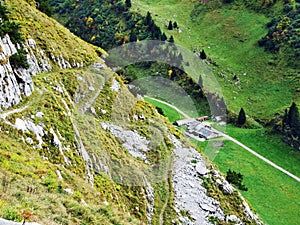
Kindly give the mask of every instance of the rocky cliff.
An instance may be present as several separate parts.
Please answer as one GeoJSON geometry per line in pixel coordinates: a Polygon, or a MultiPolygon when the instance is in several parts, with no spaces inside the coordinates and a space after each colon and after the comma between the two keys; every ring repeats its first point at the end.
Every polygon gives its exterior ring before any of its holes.
{"type": "Polygon", "coordinates": [[[0,54],[1,65],[0,66],[0,97],[0,109],[6,109],[15,105],[19,104],[23,96],[30,96],[34,89],[32,77],[39,73],[46,72],[50,72],[52,69],[52,65],[56,66],[62,69],[79,68],[83,66],[83,62],[74,62],[71,64],[66,60],[64,58],[61,54],[57,57],[54,57],[55,51],[51,52],[50,57],[47,57],[43,50],[39,48],[36,44],[35,40],[31,39],[27,40],[23,47],[26,49],[27,55],[27,62],[29,66],[29,69],[21,68],[14,68],[10,63],[9,58],[13,55],[17,53],[17,49],[20,48],[20,45],[16,45],[11,42],[9,35],[5,35],[0,41],[0,48],[2,51],[0,54]]]}

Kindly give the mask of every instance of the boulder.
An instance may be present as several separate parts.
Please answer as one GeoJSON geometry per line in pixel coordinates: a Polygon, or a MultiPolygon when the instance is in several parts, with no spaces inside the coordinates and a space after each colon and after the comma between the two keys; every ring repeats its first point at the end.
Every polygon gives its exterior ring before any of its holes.
{"type": "Polygon", "coordinates": [[[233,193],[233,187],[230,185],[232,184],[230,184],[226,181],[225,180],[222,184],[222,192],[225,194],[229,194],[229,195],[233,193]]]}
{"type": "Polygon", "coordinates": [[[230,215],[226,217],[226,221],[229,222],[233,222],[238,223],[242,221],[235,215],[230,215]]]}
{"type": "Polygon", "coordinates": [[[205,164],[201,162],[198,162],[195,167],[196,171],[201,175],[205,175],[209,173],[209,170],[207,169],[205,164]]]}

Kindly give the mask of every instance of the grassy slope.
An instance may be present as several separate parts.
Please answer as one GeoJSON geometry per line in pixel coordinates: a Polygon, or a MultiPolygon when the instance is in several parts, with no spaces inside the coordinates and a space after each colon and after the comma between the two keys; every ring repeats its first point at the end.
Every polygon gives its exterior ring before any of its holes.
{"type": "MultiPolygon", "coordinates": [[[[299,183],[270,166],[264,163],[259,159],[233,143],[225,140],[225,147],[220,149],[213,147],[213,141],[201,143],[196,141],[192,141],[201,148],[204,153],[215,163],[225,175],[228,169],[235,170],[241,172],[244,176],[244,183],[249,188],[249,192],[242,192],[243,196],[251,203],[252,207],[256,210],[266,223],[270,224],[283,225],[287,224],[296,225],[300,217],[298,213],[300,196],[299,187],[299,183]]],[[[272,161],[298,176],[300,175],[299,164],[300,152],[294,150],[282,142],[278,136],[266,135],[264,129],[248,130],[228,126],[225,132],[236,138],[267,158],[272,161]]],[[[170,118],[176,113],[174,109],[169,109],[165,111],[170,118]]],[[[151,103],[164,109],[165,107],[154,101],[151,103]]]]}
{"type": "Polygon", "coordinates": [[[224,173],[229,169],[241,172],[244,176],[244,184],[249,188],[249,192],[242,192],[243,196],[251,203],[253,207],[259,214],[267,224],[286,225],[286,224],[293,225],[298,224],[300,217],[298,209],[300,208],[300,195],[299,182],[295,181],[278,171],[263,163],[258,159],[234,144],[225,141],[225,147],[221,149],[214,161],[218,166],[220,170],[224,173]]]}
{"type": "Polygon", "coordinates": [[[13,1],[6,1],[8,9],[11,13],[10,18],[20,24],[22,28],[22,33],[25,38],[33,38],[36,42],[39,48],[45,51],[48,57],[50,52],[54,54],[57,58],[60,54],[67,60],[71,63],[76,62],[81,63],[82,61],[85,65],[94,62],[98,56],[95,50],[104,53],[102,49],[98,48],[87,43],[77,37],[70,32],[64,27],[55,21],[55,20],[48,17],[44,14],[29,5],[26,1],[22,0],[17,0],[13,1]]]}
{"type": "Polygon", "coordinates": [[[168,118],[170,122],[174,122],[178,120],[183,119],[183,117],[176,111],[172,108],[166,105],[156,101],[148,98],[146,97],[145,96],[145,100],[150,103],[157,107],[161,108],[163,110],[164,116],[165,114],[168,118]]]}
{"type": "Polygon", "coordinates": [[[280,135],[272,134],[273,135],[267,134],[268,130],[264,129],[242,129],[228,125],[226,129],[226,133],[235,138],[247,146],[253,149],[258,153],[269,159],[278,165],[284,168],[295,175],[300,177],[300,170],[299,166],[300,158],[300,151],[298,151],[293,148],[288,146],[282,141],[282,137],[280,135]]]}
{"type": "MultiPolygon", "coordinates": [[[[62,142],[64,146],[70,146],[69,150],[64,153],[70,160],[72,165],[66,165],[58,150],[53,144],[51,135],[47,133],[43,139],[45,143],[42,149],[34,149],[23,140],[27,137],[35,138],[31,132],[24,133],[20,132],[6,125],[1,121],[0,126],[1,130],[0,149],[0,177],[2,181],[0,185],[0,217],[21,222],[28,215],[28,221],[38,221],[43,224],[137,224],[146,219],[135,219],[135,215],[145,213],[144,197],[138,193],[142,190],[134,190],[124,186],[116,185],[107,175],[99,173],[95,175],[95,187],[93,188],[86,182],[85,173],[85,165],[82,158],[77,154],[72,120],[67,114],[67,109],[62,100],[72,109],[72,103],[66,93],[62,94],[55,91],[53,87],[57,85],[66,87],[70,94],[76,92],[78,85],[77,74],[88,79],[108,75],[106,70],[94,74],[87,68],[68,70],[59,70],[55,65],[53,72],[40,74],[33,77],[36,91],[29,97],[24,98],[23,102],[17,107],[28,106],[23,112],[12,115],[8,118],[13,124],[16,118],[30,118],[37,124],[43,123],[48,132],[51,126],[65,138],[62,142]],[[32,118],[37,111],[41,111],[46,115],[41,118],[32,118]],[[64,180],[59,181],[55,172],[56,168],[60,170],[64,180]],[[62,189],[69,188],[74,191],[74,195],[69,195],[62,189]],[[81,203],[81,197],[87,203],[88,207],[81,203]],[[46,156],[49,160],[43,160],[40,156],[46,156]],[[135,207],[141,208],[140,212],[136,212],[135,207]],[[31,192],[29,187],[36,191],[31,192]],[[134,213],[128,215],[129,211],[134,213]]],[[[62,54],[64,58],[70,61],[82,62],[86,65],[90,64],[98,58],[97,52],[105,53],[100,49],[88,44],[76,37],[58,23],[31,7],[25,1],[18,0],[14,1],[7,1],[7,6],[11,13],[11,18],[20,23],[25,37],[34,39],[40,49],[44,50],[47,55],[52,53],[56,56],[62,54]]],[[[129,163],[133,160],[116,139],[112,137],[109,133],[102,130],[98,121],[96,126],[92,127],[90,121],[85,117],[83,122],[73,114],[79,128],[86,136],[93,135],[89,142],[89,147],[93,147],[93,144],[97,144],[97,148],[92,148],[94,154],[99,149],[110,151],[114,155],[122,157],[122,162],[129,163]]],[[[146,109],[138,108],[142,111],[153,112],[146,109]]]]}
{"type": "MultiPolygon", "coordinates": [[[[133,4],[134,10],[139,10],[144,12],[149,11],[152,13],[154,19],[165,32],[174,36],[176,43],[185,47],[191,50],[198,49],[204,49],[220,66],[220,68],[214,68],[215,77],[221,72],[228,78],[224,79],[218,79],[221,84],[227,103],[231,109],[237,111],[243,106],[250,115],[257,117],[271,117],[276,112],[281,111],[289,105],[292,99],[299,101],[299,98],[293,94],[297,84],[292,82],[288,79],[283,78],[287,69],[268,65],[268,61],[272,61],[272,56],[264,51],[263,48],[258,48],[257,41],[267,32],[265,25],[270,19],[262,15],[246,10],[241,11],[232,9],[228,6],[202,14],[194,22],[190,16],[195,3],[187,0],[182,1],[172,0],[153,1],[139,0],[133,4]],[[166,27],[169,20],[176,21],[183,33],[180,33],[176,30],[168,31],[166,27]],[[237,75],[241,81],[241,91],[236,86],[231,84],[228,80],[232,81],[233,73],[237,75]]],[[[196,80],[198,75],[194,75],[196,80]]]]}
{"type": "MultiPolygon", "coordinates": [[[[81,177],[60,165],[56,165],[42,159],[36,150],[29,147],[22,141],[16,131],[10,130],[9,135],[2,133],[0,145],[0,160],[1,164],[0,173],[1,182],[0,201],[0,217],[11,220],[18,221],[22,221],[25,217],[27,221],[37,221],[43,224],[77,224],[81,223],[96,224],[111,224],[117,221],[123,224],[138,224],[138,222],[120,212],[114,203],[107,206],[102,203],[106,200],[105,191],[101,191],[93,188],[81,177]],[[59,182],[55,173],[56,170],[60,170],[64,180],[59,182]],[[64,189],[69,188],[75,193],[70,196],[64,189]],[[81,198],[88,204],[88,208],[81,203],[81,198]],[[15,135],[14,139],[11,135],[15,135]]],[[[102,184],[106,189],[111,188],[112,183],[108,187],[109,181],[106,177],[102,177],[102,184]]],[[[9,130],[1,125],[2,129],[9,130]]]]}

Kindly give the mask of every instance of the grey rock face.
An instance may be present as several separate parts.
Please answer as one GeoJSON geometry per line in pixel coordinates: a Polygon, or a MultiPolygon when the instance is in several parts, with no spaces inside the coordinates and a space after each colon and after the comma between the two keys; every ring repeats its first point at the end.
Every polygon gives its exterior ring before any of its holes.
{"type": "MultiPolygon", "coordinates": [[[[11,42],[9,35],[6,35],[2,38],[0,38],[0,49],[2,50],[0,53],[0,110],[6,109],[15,105],[19,104],[22,99],[22,96],[30,96],[34,89],[32,78],[34,76],[41,72],[48,72],[52,70],[51,61],[62,69],[72,68],[72,65],[60,54],[56,58],[52,52],[49,59],[44,53],[44,50],[39,49],[36,43],[33,39],[28,39],[26,44],[25,42],[23,46],[27,52],[27,62],[30,68],[13,68],[11,64],[9,59],[12,55],[17,53],[17,49],[21,48],[18,44],[16,47],[16,45],[11,42]]],[[[73,67],[82,67],[83,63],[74,62],[73,67]]],[[[54,52],[56,51],[52,49],[54,52]]]]}
{"type": "Polygon", "coordinates": [[[125,149],[127,149],[130,154],[134,157],[142,159],[144,162],[148,162],[148,160],[146,154],[149,150],[148,146],[150,142],[144,137],[138,134],[136,131],[126,130],[119,126],[114,125],[102,122],[104,123],[101,124],[103,129],[108,130],[111,132],[113,136],[117,137],[122,144],[125,149]]]}
{"type": "Polygon", "coordinates": [[[233,187],[226,181],[225,180],[222,184],[222,192],[225,194],[232,194],[233,192],[233,187]]]}
{"type": "MultiPolygon", "coordinates": [[[[7,220],[0,218],[0,225],[21,225],[24,223],[20,222],[15,222],[7,220]]],[[[33,222],[27,222],[24,224],[29,225],[41,225],[41,224],[33,222]]]]}
{"type": "Polygon", "coordinates": [[[175,146],[174,152],[175,156],[174,164],[173,177],[173,187],[175,194],[175,205],[180,216],[180,210],[188,212],[190,216],[194,221],[191,221],[189,218],[181,216],[179,219],[182,224],[199,225],[206,225],[213,224],[209,221],[209,217],[216,217],[220,219],[220,220],[224,220],[224,213],[220,207],[220,203],[214,199],[207,196],[206,190],[202,185],[203,181],[198,174],[206,174],[209,172],[206,167],[205,162],[201,155],[195,149],[186,147],[172,135],[171,140],[175,146]],[[197,163],[192,163],[192,161],[197,161],[197,163]]]}
{"type": "MultiPolygon", "coordinates": [[[[42,148],[42,144],[44,143],[42,139],[42,138],[44,135],[43,127],[40,125],[35,125],[32,121],[28,120],[24,120],[19,118],[16,118],[16,120],[14,126],[17,130],[22,130],[23,132],[27,132],[31,131],[36,136],[36,140],[39,142],[37,146],[35,147],[39,148],[42,148]]],[[[32,144],[30,140],[28,140],[27,143],[32,144]]]]}

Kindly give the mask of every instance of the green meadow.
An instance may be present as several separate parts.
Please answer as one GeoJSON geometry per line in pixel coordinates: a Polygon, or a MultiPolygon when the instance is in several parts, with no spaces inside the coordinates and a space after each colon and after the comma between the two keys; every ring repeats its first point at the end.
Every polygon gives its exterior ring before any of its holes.
{"type": "MultiPolygon", "coordinates": [[[[279,62],[275,60],[273,55],[264,51],[264,49],[258,46],[257,41],[266,34],[267,30],[265,24],[271,20],[264,15],[256,13],[245,8],[241,14],[241,6],[237,9],[229,4],[216,9],[206,10],[203,5],[194,10],[195,2],[187,0],[163,0],[159,1],[137,0],[133,5],[133,10],[137,10],[143,13],[150,12],[154,20],[168,36],[173,35],[175,43],[192,51],[195,50],[199,51],[204,49],[207,54],[219,66],[212,66],[211,68],[214,75],[220,84],[228,107],[236,112],[243,106],[247,113],[257,118],[270,118],[277,112],[283,112],[290,104],[292,100],[300,103],[299,98],[299,93],[295,92],[298,84],[285,76],[295,73],[295,71],[290,71],[284,66],[284,62],[279,62]],[[167,25],[170,20],[177,23],[180,29],[168,30],[167,25]],[[235,74],[240,81],[237,84],[233,79],[235,74]]],[[[199,74],[189,74],[198,82],[199,74]]]]}
{"type": "Polygon", "coordinates": [[[220,170],[225,174],[228,169],[237,171],[244,175],[244,183],[248,188],[247,192],[241,190],[241,193],[250,203],[254,209],[260,216],[266,224],[287,225],[295,225],[299,223],[300,219],[300,215],[299,211],[300,205],[300,184],[296,181],[270,166],[240,147],[229,141],[225,141],[225,146],[219,150],[219,152],[213,162],[217,165],[220,170]]]}

